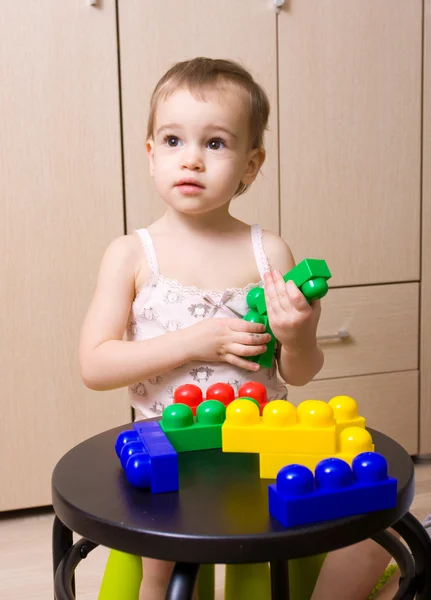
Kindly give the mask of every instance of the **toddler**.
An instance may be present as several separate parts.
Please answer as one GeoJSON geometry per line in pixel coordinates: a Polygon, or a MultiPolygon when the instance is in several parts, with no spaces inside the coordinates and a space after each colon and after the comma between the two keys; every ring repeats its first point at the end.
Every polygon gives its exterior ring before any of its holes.
{"type": "MultiPolygon", "coordinates": [[[[320,315],[320,301],[308,303],[293,282],[285,283],[282,276],[294,266],[294,260],[287,244],[278,235],[238,220],[229,213],[230,203],[253,183],[265,159],[263,140],[269,113],[269,104],[266,94],[246,70],[232,61],[198,58],[174,65],[160,80],[152,95],[146,143],[150,172],[159,195],[167,207],[164,215],[148,227],[114,240],[107,249],[101,264],[95,292],[82,329],[79,352],[82,377],[87,386],[98,391],[128,386],[132,405],[139,419],[161,414],[166,405],[172,402],[175,389],[183,383],[197,384],[204,393],[211,384],[222,381],[231,384],[236,392],[245,381],[258,380],[267,387],[269,400],[287,398],[287,385],[305,385],[322,368],[323,354],[316,341],[316,331],[320,315]],[[270,339],[263,326],[241,320],[247,311],[246,296],[251,287],[264,286],[270,324],[278,343],[272,366],[266,369],[245,358],[255,357],[264,352],[270,339]]],[[[329,555],[316,588],[314,600],[340,598],[340,589],[346,592],[342,598],[364,600],[389,561],[389,556],[374,543],[367,541],[355,547],[329,555]]],[[[141,588],[140,600],[163,600],[173,564],[143,558],[144,583],[141,588]]]]}

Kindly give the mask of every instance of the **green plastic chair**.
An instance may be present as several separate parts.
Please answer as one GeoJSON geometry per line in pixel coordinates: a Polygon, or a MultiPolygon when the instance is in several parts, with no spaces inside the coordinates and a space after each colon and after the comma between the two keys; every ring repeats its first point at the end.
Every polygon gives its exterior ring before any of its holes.
{"type": "MultiPolygon", "coordinates": [[[[142,578],[142,562],[140,557],[123,553],[111,549],[99,594],[98,600],[138,600],[140,586],[142,578]]],[[[268,563],[253,564],[226,565],[225,594],[225,600],[271,600],[270,572],[268,563]]],[[[310,600],[325,554],[312,557],[289,561],[289,579],[291,600],[310,600]]],[[[199,600],[214,600],[214,565],[201,565],[198,581],[198,588],[199,600]]]]}

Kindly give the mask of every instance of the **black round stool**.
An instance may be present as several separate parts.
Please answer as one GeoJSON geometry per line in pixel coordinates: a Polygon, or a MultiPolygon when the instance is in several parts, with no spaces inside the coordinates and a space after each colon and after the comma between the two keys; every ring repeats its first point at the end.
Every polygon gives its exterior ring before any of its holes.
{"type": "Polygon", "coordinates": [[[289,600],[288,560],[328,552],[372,537],[392,554],[399,564],[402,576],[401,585],[395,599],[431,600],[431,542],[423,527],[408,511],[414,495],[414,468],[411,458],[399,444],[377,431],[370,429],[376,450],[387,458],[390,475],[398,479],[397,508],[286,530],[268,512],[268,484],[274,481],[259,479],[259,455],[224,453],[220,450],[179,453],[180,492],[154,495],[149,492],[135,489],[127,482],[113,448],[119,432],[133,426],[125,425],[92,437],[69,451],[56,465],[52,480],[53,505],[56,515],[53,534],[53,551],[56,600],[70,600],[74,598],[74,571],[80,560],[99,544],[131,554],[176,562],[166,598],[170,600],[188,600],[191,596],[200,564],[270,563],[272,598],[276,600],[289,600]],[[392,526],[404,539],[411,551],[384,530],[392,526]],[[73,546],[72,531],[85,537],[73,546]]]}

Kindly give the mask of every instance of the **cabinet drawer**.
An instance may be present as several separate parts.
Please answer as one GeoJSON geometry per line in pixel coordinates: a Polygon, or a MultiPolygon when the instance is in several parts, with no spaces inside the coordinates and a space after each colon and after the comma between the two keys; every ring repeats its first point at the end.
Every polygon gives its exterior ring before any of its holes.
{"type": "Polygon", "coordinates": [[[319,342],[325,354],[325,364],[315,379],[325,379],[348,376],[406,370],[414,370],[418,368],[418,327],[419,305],[419,285],[415,283],[332,289],[322,301],[322,314],[318,330],[319,342]],[[324,339],[343,330],[348,332],[348,337],[343,339],[324,339]]]}
{"type": "Polygon", "coordinates": [[[337,395],[347,395],[352,397],[357,401],[360,414],[366,418],[367,425],[384,433],[397,441],[411,454],[416,454],[418,450],[418,371],[411,371],[327,380],[315,380],[302,387],[289,387],[289,400],[295,404],[307,399],[320,399],[326,401],[337,395]]]}

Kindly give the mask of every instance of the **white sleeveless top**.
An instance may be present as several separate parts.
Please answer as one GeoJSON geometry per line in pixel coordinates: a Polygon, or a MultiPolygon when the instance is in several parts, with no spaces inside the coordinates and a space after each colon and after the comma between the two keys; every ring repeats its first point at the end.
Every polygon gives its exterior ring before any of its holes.
{"type": "MultiPolygon", "coordinates": [[[[201,319],[210,318],[243,317],[249,309],[246,303],[246,295],[252,287],[262,286],[264,273],[269,271],[269,264],[262,245],[262,229],[254,224],[251,228],[251,239],[258,269],[262,280],[257,283],[251,283],[244,288],[231,288],[224,291],[205,291],[193,286],[184,286],[179,281],[164,277],[159,271],[157,257],[150,233],[145,229],[137,230],[151,271],[149,279],[136,296],[132,306],[127,325],[127,340],[145,340],[190,326],[201,319]]],[[[202,389],[204,398],[206,390],[210,385],[220,382],[229,383],[234,389],[237,396],[240,385],[249,381],[258,381],[266,386],[269,400],[287,399],[287,386],[279,376],[275,356],[271,368],[262,368],[256,373],[222,362],[211,363],[205,362],[188,362],[173,370],[129,386],[130,401],[137,413],[136,418],[153,417],[162,413],[164,408],[173,402],[174,393],[177,387],[184,384],[196,384],[202,389]]]]}

